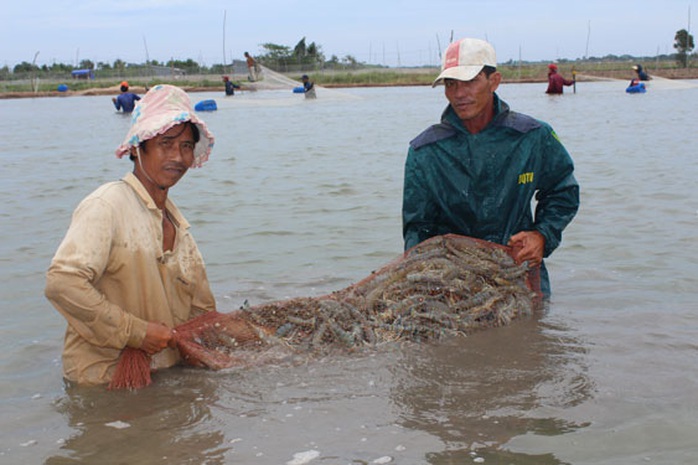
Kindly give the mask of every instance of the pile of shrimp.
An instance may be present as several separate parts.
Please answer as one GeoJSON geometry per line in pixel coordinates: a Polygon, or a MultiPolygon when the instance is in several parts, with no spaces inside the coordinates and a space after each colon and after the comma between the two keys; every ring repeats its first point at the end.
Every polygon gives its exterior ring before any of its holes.
{"type": "Polygon", "coordinates": [[[437,340],[449,336],[466,335],[477,330],[509,324],[515,318],[530,315],[541,302],[536,270],[529,270],[526,264],[517,265],[510,255],[511,250],[504,246],[463,236],[447,235],[435,237],[423,242],[359,282],[341,290],[317,297],[303,297],[257,305],[227,313],[211,313],[194,319],[177,329],[177,341],[184,358],[191,364],[218,369],[238,364],[239,358],[236,354],[242,350],[259,350],[273,346],[282,346],[312,352],[325,352],[339,348],[353,348],[403,340],[423,342],[437,340]]]}

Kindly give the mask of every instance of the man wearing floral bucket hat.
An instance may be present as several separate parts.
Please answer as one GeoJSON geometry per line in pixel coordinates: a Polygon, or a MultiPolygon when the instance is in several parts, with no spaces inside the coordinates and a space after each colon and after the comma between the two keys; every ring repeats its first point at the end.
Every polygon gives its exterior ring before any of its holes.
{"type": "Polygon", "coordinates": [[[150,89],[138,103],[132,115],[132,125],[125,139],[115,152],[119,159],[128,153],[134,168],[120,180],[103,185],[82,200],[74,212],[70,226],[49,267],[45,292],[47,298],[67,321],[63,358],[64,377],[71,382],[88,385],[103,384],[111,380],[122,350],[126,348],[140,349],[151,356],[151,369],[164,368],[178,363],[179,355],[173,347],[172,328],[203,312],[215,310],[215,301],[211,291],[202,257],[189,229],[190,225],[167,194],[191,167],[200,167],[208,158],[215,140],[204,123],[196,116],[186,92],[174,86],[160,85],[150,89]]]}
{"type": "Polygon", "coordinates": [[[573,173],[573,161],[549,124],[513,111],[496,93],[502,78],[496,67],[495,49],[488,43],[478,39],[467,38],[451,43],[445,52],[441,72],[432,86],[443,84],[449,105],[442,114],[440,123],[432,126],[411,141],[405,165],[402,212],[404,241],[406,250],[431,237],[451,233],[469,236],[511,246],[517,263],[527,262],[529,267],[540,267],[541,289],[545,295],[550,295],[549,279],[543,261],[560,244],[562,232],[576,214],[579,204],[579,187],[573,173]],[[531,206],[535,199],[535,216],[531,206]]]}

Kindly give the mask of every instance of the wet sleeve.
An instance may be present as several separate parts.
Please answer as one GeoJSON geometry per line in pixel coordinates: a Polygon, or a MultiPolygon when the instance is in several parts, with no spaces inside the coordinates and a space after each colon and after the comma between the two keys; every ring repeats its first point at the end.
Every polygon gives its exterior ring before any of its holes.
{"type": "Polygon", "coordinates": [[[543,164],[542,177],[536,197],[537,201],[535,219],[535,227],[546,239],[544,257],[549,256],[560,244],[563,231],[576,215],[579,207],[579,186],[574,175],[574,165],[571,157],[551,128],[545,128],[548,133],[543,144],[543,164]]]}
{"type": "Polygon", "coordinates": [[[422,163],[423,154],[410,147],[405,165],[403,189],[403,198],[402,213],[404,246],[406,250],[435,235],[434,231],[436,207],[431,197],[431,193],[422,163]]]}
{"type": "Polygon", "coordinates": [[[216,311],[216,303],[210,286],[204,261],[200,251],[196,243],[191,235],[189,235],[190,240],[191,254],[194,258],[195,263],[193,277],[194,289],[191,301],[191,306],[189,310],[189,318],[193,318],[207,312],[216,311]]]}
{"type": "Polygon", "coordinates": [[[204,313],[216,310],[216,302],[210,287],[205,268],[202,266],[198,274],[199,275],[196,286],[196,290],[192,300],[192,304],[190,318],[198,316],[204,313]]]}
{"type": "Polygon", "coordinates": [[[137,318],[106,299],[105,295],[96,288],[94,283],[98,281],[107,266],[113,237],[113,208],[96,198],[81,202],[73,215],[71,224],[50,265],[47,275],[45,294],[47,298],[81,337],[95,346],[120,349],[126,346],[139,347],[145,335],[147,322],[137,318]]]}

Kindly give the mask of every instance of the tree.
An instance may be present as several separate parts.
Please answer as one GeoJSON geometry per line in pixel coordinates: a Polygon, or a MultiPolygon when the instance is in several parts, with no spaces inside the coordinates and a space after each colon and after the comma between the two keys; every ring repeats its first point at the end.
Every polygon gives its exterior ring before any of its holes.
{"type": "MultiPolygon", "coordinates": [[[[185,61],[179,60],[171,60],[167,62],[166,66],[169,67],[183,70],[186,74],[196,74],[200,72],[200,67],[197,62],[193,61],[194,60],[190,58],[185,61]]],[[[154,63],[156,65],[158,64],[154,63]]]]}
{"type": "Polygon", "coordinates": [[[265,43],[260,45],[267,52],[257,57],[257,61],[264,65],[282,72],[286,70],[287,64],[291,61],[293,56],[290,47],[271,43],[265,43]]]}
{"type": "Polygon", "coordinates": [[[351,69],[353,69],[358,67],[358,62],[355,57],[351,55],[347,55],[342,59],[342,63],[347,67],[351,69]]]}
{"type": "Polygon", "coordinates": [[[259,60],[262,61],[266,59],[273,61],[281,61],[289,59],[292,56],[291,53],[290,47],[271,43],[265,43],[260,45],[266,52],[258,57],[259,60]]]}
{"type": "Polygon", "coordinates": [[[325,57],[321,50],[321,47],[316,45],[315,42],[311,42],[307,48],[307,54],[311,59],[311,63],[314,65],[321,64],[325,61],[325,57]]]}
{"type": "Polygon", "coordinates": [[[32,63],[26,62],[28,61],[24,61],[14,66],[13,73],[17,74],[34,72],[39,70],[39,67],[32,63]]]}
{"type": "Polygon", "coordinates": [[[688,56],[694,48],[694,39],[692,35],[688,33],[687,29],[682,29],[677,31],[674,39],[675,41],[673,46],[677,51],[676,60],[682,67],[686,68],[688,65],[688,56]]]}
{"type": "Polygon", "coordinates": [[[316,67],[324,62],[324,56],[321,52],[319,47],[313,42],[307,45],[306,44],[306,39],[304,36],[293,49],[293,54],[294,62],[304,68],[311,68],[315,69],[316,67]]]}
{"type": "Polygon", "coordinates": [[[119,76],[123,76],[125,70],[126,64],[123,60],[119,59],[116,59],[113,64],[113,69],[117,71],[119,76]]]}
{"type": "Polygon", "coordinates": [[[81,60],[79,65],[80,69],[94,69],[95,65],[94,64],[91,60],[87,59],[82,59],[84,60],[81,60]]]}
{"type": "Polygon", "coordinates": [[[307,52],[307,49],[305,41],[305,37],[303,37],[297,44],[294,48],[293,53],[294,56],[301,59],[305,57],[307,52]]]}

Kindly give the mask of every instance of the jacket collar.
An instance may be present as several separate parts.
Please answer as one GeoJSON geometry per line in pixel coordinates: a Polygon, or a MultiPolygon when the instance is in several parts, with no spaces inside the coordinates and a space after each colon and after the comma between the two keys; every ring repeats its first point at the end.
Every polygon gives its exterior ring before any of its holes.
{"type": "MultiPolygon", "coordinates": [[[[154,211],[159,211],[154,201],[141,182],[132,172],[128,172],[121,180],[131,187],[139,198],[140,198],[149,210],[154,211]]],[[[166,208],[179,227],[185,229],[189,229],[190,225],[174,203],[168,197],[166,200],[166,208]]]]}
{"type": "MultiPolygon", "coordinates": [[[[493,93],[494,103],[494,117],[488,124],[485,129],[485,130],[491,126],[496,126],[501,124],[508,114],[510,110],[509,105],[504,101],[500,99],[496,92],[493,93]]],[[[458,129],[458,130],[467,132],[464,127],[460,119],[455,112],[450,104],[449,104],[442,114],[441,121],[450,125],[458,129]]]]}

